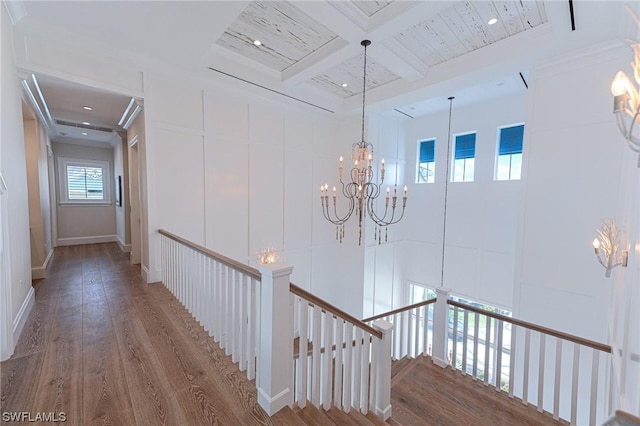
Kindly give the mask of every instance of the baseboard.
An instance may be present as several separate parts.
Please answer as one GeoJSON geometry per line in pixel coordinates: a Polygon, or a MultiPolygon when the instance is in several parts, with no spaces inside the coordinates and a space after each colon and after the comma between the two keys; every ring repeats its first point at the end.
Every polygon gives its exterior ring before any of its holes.
{"type": "Polygon", "coordinates": [[[150,276],[148,268],[143,264],[141,264],[141,272],[143,279],[143,280],[147,284],[151,282],[149,280],[150,276]]]}
{"type": "Polygon", "coordinates": [[[42,279],[46,278],[46,270],[53,256],[53,249],[51,249],[48,254],[42,266],[32,267],[32,279],[42,279]]]}
{"type": "Polygon", "coordinates": [[[131,252],[131,244],[125,244],[117,235],[116,237],[116,241],[120,248],[123,252],[127,253],[131,252]]]}
{"type": "Polygon", "coordinates": [[[13,338],[14,344],[17,343],[21,333],[23,329],[27,319],[35,303],[35,292],[33,287],[30,287],[30,289],[16,317],[13,322],[13,338]]]}
{"type": "Polygon", "coordinates": [[[447,368],[449,365],[450,364],[446,361],[432,355],[432,362],[438,366],[442,368],[447,368]]]}
{"type": "Polygon", "coordinates": [[[57,238],[57,246],[64,246],[77,245],[90,244],[112,242],[117,242],[117,235],[105,235],[103,236],[77,237],[67,238],[57,238]]]}

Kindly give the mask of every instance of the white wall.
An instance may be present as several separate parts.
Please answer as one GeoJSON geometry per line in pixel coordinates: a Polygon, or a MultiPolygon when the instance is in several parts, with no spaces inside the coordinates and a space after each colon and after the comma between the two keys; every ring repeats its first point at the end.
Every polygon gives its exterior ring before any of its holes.
{"type": "Polygon", "coordinates": [[[361,315],[362,285],[362,252],[351,242],[339,247],[334,239],[334,227],[322,219],[317,188],[326,179],[337,175],[338,143],[350,148],[351,138],[343,138],[350,132],[327,114],[304,111],[258,97],[249,98],[218,88],[207,88],[183,84],[152,75],[148,79],[150,96],[144,100],[147,117],[147,144],[154,188],[150,188],[150,209],[156,213],[150,225],[152,230],[162,228],[244,262],[255,265],[259,250],[270,247],[278,251],[283,261],[294,265],[292,281],[355,315],[361,315]]]}
{"type": "Polygon", "coordinates": [[[532,95],[528,104],[525,148],[529,153],[523,171],[525,175],[519,227],[514,314],[519,318],[598,341],[611,343],[614,350],[614,387],[617,391],[613,404],[637,415],[640,411],[640,363],[631,360],[633,353],[640,353],[640,324],[637,307],[640,303],[638,287],[638,244],[640,171],[637,167],[637,154],[629,150],[616,126],[609,86],[618,68],[627,70],[632,54],[629,48],[618,45],[610,45],[579,52],[575,56],[542,65],[532,73],[532,95]],[[605,278],[605,272],[594,256],[591,242],[602,219],[614,218],[620,226],[624,248],[630,248],[629,268],[615,268],[610,279],[605,278]],[[559,96],[570,101],[570,106],[558,101],[559,96]]]}
{"type": "MultiPolygon", "coordinates": [[[[625,188],[620,186],[623,161],[629,153],[616,127],[609,88],[612,77],[627,61],[624,47],[591,52],[541,66],[532,73],[525,134],[525,151],[523,201],[519,224],[518,263],[516,274],[515,314],[520,318],[598,341],[607,341],[607,309],[612,292],[611,281],[604,277],[604,271],[595,258],[591,244],[602,219],[620,216],[625,188]],[[571,101],[567,104],[558,101],[559,97],[571,101]]],[[[617,270],[613,274],[625,274],[626,270],[617,270]]]]}
{"type": "MultiPolygon", "coordinates": [[[[59,179],[58,166],[58,158],[105,161],[110,165],[110,176],[106,184],[110,186],[111,199],[109,205],[60,205],[60,191],[58,191],[57,207],[58,245],[69,245],[103,241],[116,241],[116,220],[115,205],[113,201],[113,188],[114,184],[112,180],[114,159],[113,148],[94,147],[56,141],[52,144],[54,153],[56,172],[56,179],[59,179]]],[[[56,180],[56,188],[60,187],[56,180]]]]}
{"type": "Polygon", "coordinates": [[[33,278],[44,278],[47,260],[51,258],[53,250],[51,228],[51,209],[48,179],[49,175],[48,164],[48,137],[45,130],[37,120],[29,119],[23,122],[25,138],[25,149],[29,195],[29,209],[31,260],[33,278]]]}
{"type": "MultiPolygon", "coordinates": [[[[444,286],[456,294],[510,309],[512,305],[520,181],[493,181],[498,127],[524,122],[526,97],[523,93],[465,108],[456,108],[454,99],[451,134],[476,131],[475,177],[473,182],[448,183],[444,286]]],[[[379,116],[377,129],[378,143],[385,158],[395,162],[395,141],[400,141],[399,160],[399,191],[404,183],[408,184],[409,194],[405,216],[400,223],[389,228],[390,244],[374,245],[368,238],[367,267],[374,271],[366,280],[365,311],[368,315],[406,304],[407,283],[411,281],[431,287],[441,286],[444,198],[448,129],[448,111],[409,120],[379,116]],[[416,172],[418,140],[436,138],[435,183],[416,184],[416,172]]],[[[393,170],[388,177],[390,184],[395,181],[393,170]]],[[[448,99],[441,100],[448,107],[448,99]]]]}
{"type": "Polygon", "coordinates": [[[0,317],[0,345],[0,359],[7,359],[13,352],[15,342],[30,310],[33,300],[33,291],[31,285],[28,196],[25,149],[22,118],[20,86],[16,68],[11,29],[11,23],[4,7],[0,7],[0,123],[0,170],[9,191],[0,195],[0,254],[2,270],[0,274],[0,297],[2,301],[0,317]]]}

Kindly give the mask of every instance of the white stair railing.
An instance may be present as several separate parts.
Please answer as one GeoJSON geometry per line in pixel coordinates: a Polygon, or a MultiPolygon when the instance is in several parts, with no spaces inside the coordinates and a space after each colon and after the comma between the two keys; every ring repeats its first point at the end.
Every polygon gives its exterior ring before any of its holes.
{"type": "Polygon", "coordinates": [[[259,404],[270,416],[295,401],[303,408],[307,400],[327,410],[334,406],[348,412],[352,407],[365,414],[370,410],[383,419],[391,416],[390,394],[391,380],[391,332],[394,326],[380,319],[371,326],[366,324],[289,282],[293,267],[275,264],[261,265],[259,270],[248,266],[164,230],[159,230],[161,246],[162,282],[224,350],[247,376],[250,380],[255,378],[259,404]],[[301,344],[298,352],[294,354],[294,333],[301,344]]]}
{"type": "Polygon", "coordinates": [[[258,270],[188,241],[161,229],[161,246],[162,281],[165,286],[186,308],[228,355],[230,355],[241,371],[245,371],[249,380],[256,378],[256,360],[260,307],[260,285],[261,275],[258,270]]]}
{"type": "Polygon", "coordinates": [[[436,299],[434,298],[364,319],[363,322],[371,325],[375,320],[382,319],[395,326],[392,332],[392,360],[398,360],[405,357],[414,358],[420,355],[426,356],[431,354],[431,350],[433,338],[433,309],[436,299]]]}
{"type": "Polygon", "coordinates": [[[550,412],[555,420],[563,419],[574,425],[599,425],[609,415],[606,411],[608,394],[607,369],[610,364],[611,347],[600,343],[474,307],[448,299],[449,310],[448,343],[451,366],[511,396],[520,398],[524,404],[533,404],[539,412],[550,412]]]}
{"type": "Polygon", "coordinates": [[[370,326],[292,284],[291,289],[294,324],[297,346],[295,353],[294,380],[295,393],[294,400],[302,408],[309,402],[315,406],[328,410],[333,406],[348,413],[352,408],[366,415],[370,411],[385,420],[391,416],[390,394],[391,378],[391,332],[394,326],[385,320],[377,320],[370,326]]]}

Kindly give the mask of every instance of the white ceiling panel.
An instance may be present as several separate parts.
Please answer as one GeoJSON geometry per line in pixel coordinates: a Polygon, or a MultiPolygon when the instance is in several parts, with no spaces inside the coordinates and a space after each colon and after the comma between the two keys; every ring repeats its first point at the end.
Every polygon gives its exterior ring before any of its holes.
{"type": "Polygon", "coordinates": [[[535,27],[547,21],[543,3],[539,1],[530,1],[524,2],[516,1],[466,1],[455,3],[450,7],[440,11],[437,15],[416,24],[394,36],[395,40],[421,60],[426,66],[433,66],[478,49],[510,36],[535,27]],[[494,17],[499,20],[495,25],[488,25],[488,20],[494,17]]]}
{"type": "MultiPolygon", "coordinates": [[[[364,54],[362,54],[328,70],[324,73],[312,78],[308,83],[316,87],[326,90],[343,98],[347,98],[362,92],[363,80],[363,70],[364,54]],[[348,87],[341,87],[345,82],[348,87]]],[[[399,78],[401,78],[379,63],[374,60],[368,55],[367,60],[367,90],[384,85],[399,78]]]]}
{"type": "Polygon", "coordinates": [[[352,1],[353,4],[360,10],[369,17],[373,16],[375,14],[393,2],[393,0],[389,1],[352,1]]]}
{"type": "Polygon", "coordinates": [[[288,2],[251,2],[215,43],[278,71],[283,71],[339,36],[288,2]],[[254,40],[260,40],[263,45],[259,46],[254,45],[254,40]]]}

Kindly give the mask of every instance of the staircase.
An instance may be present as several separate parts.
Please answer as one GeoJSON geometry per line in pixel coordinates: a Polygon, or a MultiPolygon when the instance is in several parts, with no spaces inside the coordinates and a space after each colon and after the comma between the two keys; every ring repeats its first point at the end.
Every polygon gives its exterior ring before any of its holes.
{"type": "Polygon", "coordinates": [[[299,425],[348,426],[388,425],[386,423],[371,413],[364,415],[355,410],[350,411],[348,414],[334,406],[327,412],[308,403],[303,410],[296,406],[292,409],[286,408],[277,413],[272,419],[274,425],[292,426],[299,425]]]}
{"type": "Polygon", "coordinates": [[[419,356],[413,359],[406,357],[392,363],[392,388],[391,397],[393,409],[392,417],[387,422],[392,425],[456,425],[460,424],[487,425],[559,425],[570,424],[567,422],[554,420],[551,414],[537,411],[535,406],[529,404],[525,405],[519,398],[511,398],[504,392],[498,391],[494,388],[448,367],[444,369],[434,364],[429,356],[419,356]]]}

